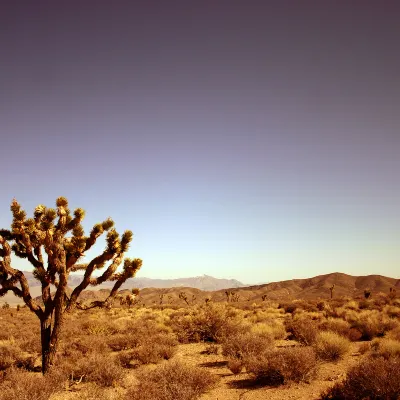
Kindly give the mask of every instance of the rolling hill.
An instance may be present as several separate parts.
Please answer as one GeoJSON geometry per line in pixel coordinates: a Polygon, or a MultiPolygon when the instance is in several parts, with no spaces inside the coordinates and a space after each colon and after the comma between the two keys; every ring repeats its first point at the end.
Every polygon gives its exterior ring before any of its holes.
{"type": "MultiPolygon", "coordinates": [[[[305,279],[296,279],[251,286],[246,286],[235,280],[219,279],[208,276],[167,280],[143,278],[135,278],[123,287],[122,293],[126,293],[133,287],[140,287],[140,297],[144,303],[148,305],[160,302],[160,295],[163,295],[163,303],[184,304],[183,300],[178,297],[181,292],[185,293],[190,303],[204,302],[207,297],[214,301],[226,301],[226,290],[232,291],[239,296],[239,301],[246,301],[257,302],[261,301],[261,296],[266,295],[267,300],[326,299],[330,297],[330,287],[335,284],[334,297],[353,297],[362,296],[365,289],[369,289],[373,295],[380,293],[389,293],[390,288],[396,288],[400,293],[400,279],[385,277],[380,275],[358,276],[353,276],[342,273],[333,273],[305,279]]],[[[98,290],[87,290],[82,294],[84,299],[90,300],[103,299],[109,292],[110,286],[104,285],[98,290]]],[[[40,293],[40,287],[30,282],[32,286],[32,295],[37,297],[40,293]]],[[[19,300],[8,295],[1,300],[6,301],[14,305],[19,300]]],[[[72,279],[70,283],[72,288],[77,282],[72,279]]]]}

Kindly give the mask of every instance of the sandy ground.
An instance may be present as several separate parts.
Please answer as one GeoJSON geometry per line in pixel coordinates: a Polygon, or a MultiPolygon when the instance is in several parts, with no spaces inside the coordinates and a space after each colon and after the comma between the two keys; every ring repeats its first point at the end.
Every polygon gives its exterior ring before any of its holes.
{"type": "MultiPolygon", "coordinates": [[[[343,379],[348,368],[357,363],[360,357],[357,343],[352,343],[352,349],[348,356],[344,359],[336,363],[320,363],[318,370],[317,377],[309,384],[304,383],[287,385],[274,388],[264,387],[255,387],[249,379],[249,377],[245,372],[235,375],[228,369],[221,355],[211,355],[201,354],[204,349],[204,345],[200,344],[195,344],[180,346],[178,353],[176,357],[198,366],[203,367],[217,375],[221,378],[217,387],[213,390],[201,397],[201,400],[215,400],[230,399],[247,400],[270,399],[274,400],[289,399],[318,399],[320,394],[329,387],[333,385],[335,381],[343,379]]],[[[290,345],[291,343],[282,341],[280,345],[290,345]]]]}
{"type": "MultiPolygon", "coordinates": [[[[200,400],[254,400],[269,399],[273,400],[298,399],[309,400],[318,399],[321,393],[338,381],[344,378],[347,370],[359,361],[358,343],[352,343],[351,350],[346,358],[336,363],[324,362],[319,364],[316,378],[309,383],[292,384],[278,387],[256,387],[245,372],[235,375],[227,368],[224,358],[221,354],[215,355],[208,355],[204,353],[206,346],[200,343],[195,344],[179,345],[177,353],[174,358],[205,369],[216,375],[220,378],[218,385],[212,390],[202,396],[200,400]]],[[[52,396],[52,400],[72,400],[89,397],[83,396],[89,387],[85,383],[74,387],[71,391],[62,393],[52,396]]],[[[114,400],[122,398],[124,390],[120,388],[101,389],[107,393],[109,398],[114,400]]],[[[125,385],[135,382],[135,370],[131,371],[125,379],[125,385]]],[[[278,341],[277,346],[290,346],[295,343],[288,341],[278,341]]],[[[151,369],[156,366],[153,365],[142,367],[151,369]]],[[[91,396],[89,398],[96,398],[91,396]]]]}

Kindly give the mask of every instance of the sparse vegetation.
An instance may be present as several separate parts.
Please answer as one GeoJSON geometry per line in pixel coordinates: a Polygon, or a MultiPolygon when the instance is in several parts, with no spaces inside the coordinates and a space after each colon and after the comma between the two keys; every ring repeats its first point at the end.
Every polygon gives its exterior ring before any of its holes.
{"type": "Polygon", "coordinates": [[[289,348],[267,351],[257,355],[253,355],[245,360],[246,369],[254,378],[256,382],[267,385],[274,386],[290,382],[297,382],[308,381],[312,379],[316,372],[317,363],[315,353],[313,349],[309,347],[300,347],[296,348],[289,348]]]}
{"type": "Polygon", "coordinates": [[[342,382],[335,385],[330,389],[321,395],[321,400],[361,400],[366,399],[375,400],[392,399],[394,400],[400,398],[400,358],[391,358],[387,360],[382,357],[376,358],[368,358],[364,360],[358,365],[352,368],[348,373],[346,379],[342,382]]]}
{"type": "Polygon", "coordinates": [[[334,332],[324,331],[317,334],[315,341],[313,345],[317,355],[321,359],[327,361],[336,361],[342,358],[349,352],[350,346],[350,341],[346,338],[334,332]]]}
{"type": "MultiPolygon", "coordinates": [[[[181,289],[163,296],[164,302],[160,304],[159,291],[154,294],[156,304],[149,307],[137,302],[128,307],[124,304],[112,309],[73,310],[65,321],[53,368],[43,377],[40,372],[41,357],[40,331],[34,316],[27,307],[0,309],[0,400],[21,399],[57,400],[68,396],[66,391],[78,392],[77,397],[88,400],[111,400],[117,398],[142,398],[176,399],[197,398],[203,393],[214,388],[219,374],[224,383],[217,386],[211,397],[223,388],[228,398],[231,388],[243,392],[268,386],[265,390],[308,390],[300,382],[308,382],[315,396],[314,384],[324,383],[322,399],[352,399],[363,385],[363,396],[370,399],[397,398],[396,385],[398,360],[400,356],[400,328],[397,315],[397,298],[389,304],[376,294],[373,299],[365,299],[361,292],[358,298],[341,298],[337,296],[331,300],[299,300],[280,302],[266,299],[259,303],[249,303],[244,295],[241,301],[227,301],[223,291],[219,299],[205,303],[201,293],[196,295],[198,302],[194,304],[192,293],[186,288],[188,304],[178,297],[181,289]],[[336,381],[338,368],[343,378],[328,390],[329,380],[336,381]],[[172,306],[164,300],[172,296],[178,304],[172,306]],[[360,309],[360,303],[369,301],[369,309],[360,309]],[[347,370],[347,366],[358,360],[359,364],[347,370]],[[372,373],[376,367],[377,377],[371,377],[372,373]],[[327,378],[327,371],[333,371],[327,378]]],[[[125,299],[129,291],[123,291],[120,297],[125,299]]]]}
{"type": "Polygon", "coordinates": [[[210,389],[216,384],[217,378],[207,371],[179,362],[176,361],[163,364],[150,372],[148,371],[138,374],[138,384],[129,389],[126,398],[128,400],[194,400],[200,397],[204,393],[210,389]]]}

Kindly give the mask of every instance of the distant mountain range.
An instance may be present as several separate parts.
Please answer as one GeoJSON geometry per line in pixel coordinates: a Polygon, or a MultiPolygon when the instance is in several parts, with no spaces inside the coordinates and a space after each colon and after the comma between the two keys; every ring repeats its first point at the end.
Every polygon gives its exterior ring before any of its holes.
{"type": "MultiPolygon", "coordinates": [[[[317,299],[330,299],[330,287],[334,285],[334,298],[347,297],[363,297],[364,290],[370,290],[373,297],[379,293],[388,294],[391,288],[395,288],[400,294],[400,279],[386,277],[379,275],[353,276],[337,272],[305,279],[296,279],[251,286],[246,286],[237,280],[229,279],[218,279],[206,275],[198,277],[174,279],[161,279],[139,278],[130,279],[121,289],[126,292],[135,287],[140,289],[140,296],[144,304],[152,304],[160,302],[160,295],[163,294],[166,303],[175,304],[182,304],[183,300],[178,297],[183,290],[192,303],[202,303],[207,297],[216,302],[226,301],[226,288],[234,292],[241,301],[260,302],[264,295],[270,300],[317,299]]],[[[82,299],[103,299],[109,292],[112,284],[94,287],[82,293],[82,299]]],[[[33,297],[40,295],[40,286],[30,272],[26,272],[33,297]]],[[[11,305],[20,302],[12,294],[8,294],[0,300],[0,302],[8,301],[11,305]]],[[[74,274],[69,281],[70,288],[76,286],[82,279],[74,274]]]]}
{"type": "MultiPolygon", "coordinates": [[[[128,289],[137,288],[141,289],[146,288],[161,288],[184,287],[189,287],[207,291],[212,291],[230,288],[237,288],[246,286],[245,284],[233,279],[221,279],[206,275],[186,278],[170,279],[155,279],[143,277],[136,277],[127,280],[123,286],[124,289],[128,289]]],[[[70,275],[68,283],[70,287],[76,287],[82,280],[82,276],[76,275],[70,275]]],[[[33,276],[32,272],[24,271],[25,276],[26,276],[31,287],[40,286],[40,284],[33,276]]],[[[90,287],[89,289],[94,290],[107,288],[111,288],[114,283],[112,282],[106,282],[102,285],[97,287],[90,287]]]]}

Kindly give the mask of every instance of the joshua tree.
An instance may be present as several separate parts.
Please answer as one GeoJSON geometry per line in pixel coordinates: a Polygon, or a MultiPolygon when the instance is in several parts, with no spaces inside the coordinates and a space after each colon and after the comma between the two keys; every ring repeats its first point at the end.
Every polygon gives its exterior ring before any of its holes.
{"type": "Polygon", "coordinates": [[[40,319],[42,354],[42,372],[46,373],[53,363],[65,313],[71,311],[75,308],[86,309],[97,307],[110,307],[121,285],[129,278],[133,277],[142,265],[142,260],[125,258],[123,254],[127,251],[133,235],[131,231],[125,231],[121,237],[113,227],[114,223],[110,218],[95,225],[86,237],[81,223],[84,217],[84,210],[78,207],[71,216],[66,197],[58,197],[55,209],[39,205],[35,209],[33,218],[27,218],[19,203],[14,199],[11,204],[13,219],[10,230],[0,230],[0,297],[10,291],[22,299],[26,305],[40,319]],[[27,259],[32,265],[34,278],[40,282],[42,305],[31,296],[28,281],[23,272],[12,267],[11,252],[18,257],[27,259]],[[86,306],[78,302],[79,296],[89,285],[93,286],[101,284],[106,281],[115,281],[114,285],[108,297],[103,301],[96,301],[86,306]],[[88,263],[83,264],[79,262],[87,251],[97,242],[95,241],[106,231],[106,249],[88,263]],[[69,296],[67,290],[67,283],[70,272],[85,271],[82,280],[69,296]],[[106,267],[98,277],[92,277],[93,272],[106,267]],[[118,273],[117,268],[123,263],[123,271],[118,273]],[[53,288],[56,293],[50,293],[53,288]]]}
{"type": "Polygon", "coordinates": [[[188,299],[186,293],[184,292],[180,292],[179,294],[179,298],[185,301],[188,306],[189,304],[188,299]]]}
{"type": "Polygon", "coordinates": [[[238,293],[231,292],[231,297],[233,302],[239,302],[240,294],[238,293]]]}
{"type": "Polygon", "coordinates": [[[129,308],[133,305],[137,304],[138,302],[138,301],[137,297],[139,293],[139,289],[132,289],[132,294],[127,294],[125,298],[125,304],[127,304],[129,308]]]}
{"type": "Polygon", "coordinates": [[[365,299],[366,299],[370,298],[371,294],[371,290],[369,289],[365,289],[364,291],[364,295],[365,299]]]}
{"type": "Polygon", "coordinates": [[[263,302],[264,301],[267,299],[268,295],[267,294],[263,294],[261,297],[263,302]]]}
{"type": "Polygon", "coordinates": [[[332,299],[333,298],[333,294],[335,286],[335,284],[334,284],[329,288],[330,290],[330,298],[332,299]]]}

